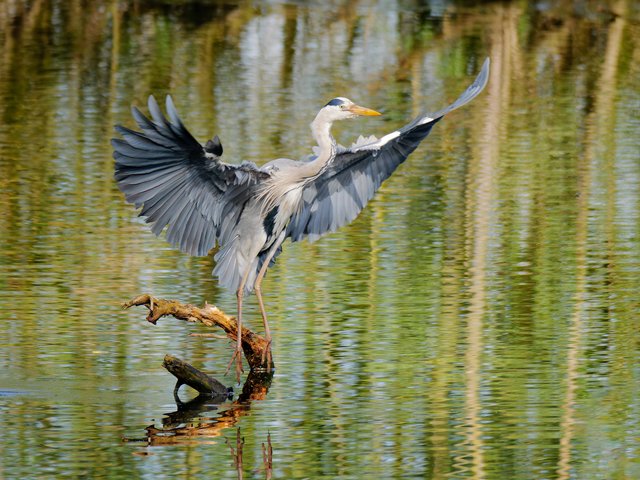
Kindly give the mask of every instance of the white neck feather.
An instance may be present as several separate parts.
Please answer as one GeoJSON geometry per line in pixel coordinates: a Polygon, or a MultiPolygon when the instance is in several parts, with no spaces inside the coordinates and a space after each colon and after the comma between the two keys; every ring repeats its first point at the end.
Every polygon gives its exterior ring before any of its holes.
{"type": "Polygon", "coordinates": [[[335,156],[336,148],[336,143],[330,132],[333,121],[325,119],[321,111],[310,125],[314,137],[318,144],[319,150],[318,155],[313,161],[301,164],[299,167],[280,171],[276,174],[264,185],[260,195],[263,201],[263,208],[265,213],[275,206],[279,204],[287,197],[289,192],[296,190],[296,186],[300,187],[306,182],[314,178],[319,175],[330,160],[335,156]]]}
{"type": "Polygon", "coordinates": [[[309,170],[310,176],[314,176],[318,174],[331,158],[335,155],[336,147],[336,142],[330,132],[333,122],[324,118],[321,111],[310,125],[314,137],[319,147],[319,152],[315,160],[309,163],[309,170]]]}

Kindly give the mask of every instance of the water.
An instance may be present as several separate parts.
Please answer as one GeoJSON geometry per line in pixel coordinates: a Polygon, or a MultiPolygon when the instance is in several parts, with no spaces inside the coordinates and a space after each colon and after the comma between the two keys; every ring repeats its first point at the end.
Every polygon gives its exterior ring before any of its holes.
{"type": "MultiPolygon", "coordinates": [[[[639,301],[640,279],[640,16],[638,2],[549,4],[489,3],[474,7],[455,2],[242,2],[84,2],[7,0],[0,5],[0,342],[0,478],[342,478],[630,479],[640,477],[639,301]],[[114,185],[110,145],[113,123],[132,125],[128,107],[171,92],[185,122],[201,141],[220,134],[228,162],[308,155],[311,144],[308,123],[327,100],[340,94],[384,113],[383,117],[340,124],[335,133],[345,145],[361,133],[386,134],[424,109],[438,110],[468,86],[486,56],[492,57],[492,77],[484,95],[438,124],[429,138],[393,176],[353,224],[313,244],[288,244],[265,282],[267,309],[271,312],[277,370],[269,389],[238,403],[241,387],[223,375],[232,350],[228,342],[187,336],[207,329],[164,318],[155,327],[144,321],[145,309],[122,311],[119,304],[143,292],[202,305],[205,300],[231,312],[236,299],[211,279],[212,259],[186,257],[149,233],[114,185]],[[172,396],[174,380],[160,365],[166,352],[182,358],[236,389],[234,400],[180,412],[172,396]],[[191,435],[155,435],[148,428],[178,428],[191,435]],[[243,439],[241,468],[234,466],[238,432],[243,439]],[[262,450],[272,443],[272,469],[266,468],[262,450]]],[[[261,327],[254,304],[247,314],[252,327],[261,327]]],[[[182,402],[196,395],[182,387],[182,402]]]]}

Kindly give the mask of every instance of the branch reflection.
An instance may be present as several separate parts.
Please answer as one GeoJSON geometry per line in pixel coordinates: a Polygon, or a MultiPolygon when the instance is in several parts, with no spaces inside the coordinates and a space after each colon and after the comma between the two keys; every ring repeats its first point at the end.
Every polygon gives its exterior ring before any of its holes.
{"type": "Polygon", "coordinates": [[[211,396],[202,394],[187,402],[182,402],[174,393],[177,409],[173,412],[165,414],[160,427],[153,425],[146,427],[146,441],[149,446],[158,446],[175,445],[195,442],[200,443],[205,442],[209,439],[221,436],[225,430],[236,425],[241,417],[248,414],[251,408],[251,402],[265,399],[272,381],[273,373],[256,372],[252,371],[248,375],[241,392],[237,399],[229,404],[225,404],[228,398],[226,395],[211,396]],[[207,412],[212,412],[221,410],[216,417],[207,416],[207,412]]]}

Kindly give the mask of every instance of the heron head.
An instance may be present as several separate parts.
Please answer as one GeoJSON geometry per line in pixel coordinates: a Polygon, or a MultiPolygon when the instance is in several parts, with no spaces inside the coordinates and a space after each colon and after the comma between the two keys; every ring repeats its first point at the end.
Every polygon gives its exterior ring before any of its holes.
{"type": "Polygon", "coordinates": [[[371,109],[357,105],[352,101],[343,97],[336,97],[328,102],[322,109],[321,112],[331,121],[353,118],[359,116],[378,116],[382,114],[371,109]]]}

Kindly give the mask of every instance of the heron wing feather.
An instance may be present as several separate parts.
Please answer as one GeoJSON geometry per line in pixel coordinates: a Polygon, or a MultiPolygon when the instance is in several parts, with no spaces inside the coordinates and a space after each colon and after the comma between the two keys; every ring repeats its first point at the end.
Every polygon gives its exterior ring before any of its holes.
{"type": "Polygon", "coordinates": [[[438,120],[418,126],[396,137],[379,148],[353,151],[349,150],[339,153],[323,173],[306,186],[302,196],[302,205],[289,222],[288,233],[293,242],[306,238],[313,241],[325,233],[332,232],[353,221],[374,195],[384,180],[388,178],[429,133],[432,127],[438,120]]]}
{"type": "Polygon", "coordinates": [[[288,227],[288,234],[294,242],[306,238],[312,241],[326,233],[331,232],[354,220],[381,185],[429,134],[433,126],[446,114],[472,100],[483,90],[488,80],[489,70],[489,59],[487,59],[475,80],[456,101],[445,108],[433,114],[420,116],[402,128],[379,139],[371,138],[368,143],[361,140],[348,149],[339,151],[321,174],[306,185],[302,195],[301,208],[293,215],[288,227]]]}
{"type": "Polygon", "coordinates": [[[166,237],[171,244],[192,255],[204,255],[219,242],[230,234],[227,230],[236,222],[232,220],[240,215],[243,204],[249,199],[256,184],[268,177],[268,174],[249,162],[237,165],[221,162],[218,157],[206,152],[203,147],[190,133],[180,119],[170,96],[166,99],[166,109],[169,120],[165,117],[153,96],[149,96],[148,104],[151,120],[136,108],[132,109],[133,116],[141,131],[137,131],[118,125],[116,129],[123,139],[112,139],[115,163],[115,180],[125,195],[126,200],[141,209],[140,214],[152,227],[152,231],[158,236],[166,227],[166,237]]]}

